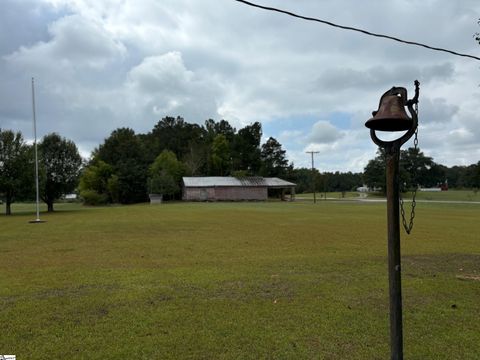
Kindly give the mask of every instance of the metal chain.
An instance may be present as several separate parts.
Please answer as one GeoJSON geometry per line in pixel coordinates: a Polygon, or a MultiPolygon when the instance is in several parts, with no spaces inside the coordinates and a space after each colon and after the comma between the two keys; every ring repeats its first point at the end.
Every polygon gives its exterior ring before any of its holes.
{"type": "MultiPolygon", "coordinates": [[[[413,192],[412,203],[411,207],[410,220],[408,226],[407,224],[404,207],[404,201],[400,191],[400,207],[402,219],[402,223],[405,230],[407,234],[410,234],[413,227],[414,217],[415,219],[416,196],[418,187],[417,183],[413,192]]],[[[418,148],[418,124],[415,132],[414,143],[414,149],[417,150],[418,148]]],[[[416,113],[418,119],[418,103],[415,103],[415,107],[414,109],[416,113]]]]}

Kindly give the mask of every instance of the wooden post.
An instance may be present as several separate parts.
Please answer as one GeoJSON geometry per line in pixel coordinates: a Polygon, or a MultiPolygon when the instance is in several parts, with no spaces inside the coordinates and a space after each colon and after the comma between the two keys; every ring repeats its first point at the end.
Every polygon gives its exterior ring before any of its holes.
{"type": "Polygon", "coordinates": [[[388,224],[387,228],[388,238],[388,263],[389,285],[390,313],[390,336],[391,360],[403,360],[403,337],[402,314],[401,270],[400,234],[399,191],[399,163],[400,147],[398,143],[394,143],[390,146],[386,147],[386,173],[387,207],[387,218],[388,224]]]}
{"type": "Polygon", "coordinates": [[[376,121],[382,121],[382,124],[371,122],[375,117],[378,112],[371,113],[374,117],[367,121],[366,125],[370,130],[370,135],[374,143],[380,147],[384,148],[386,153],[386,184],[387,210],[388,262],[389,288],[390,312],[390,338],[391,360],[403,360],[403,338],[402,315],[401,270],[400,235],[399,186],[399,173],[400,151],[401,146],[407,142],[416,132],[418,124],[418,119],[417,112],[413,106],[418,103],[419,91],[419,82],[415,80],[415,95],[413,99],[407,101],[407,92],[405,88],[394,87],[382,96],[381,103],[384,96],[389,95],[400,96],[412,117],[411,122],[411,126],[406,133],[396,140],[390,141],[385,141],[378,138],[375,131],[402,131],[407,129],[398,129],[396,122],[405,118],[392,111],[391,117],[376,119],[376,121]]]}

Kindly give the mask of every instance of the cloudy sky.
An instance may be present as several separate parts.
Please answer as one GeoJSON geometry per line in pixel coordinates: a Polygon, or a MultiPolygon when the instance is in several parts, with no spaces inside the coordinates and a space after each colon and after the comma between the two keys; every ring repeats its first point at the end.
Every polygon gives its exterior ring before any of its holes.
{"type": "MultiPolygon", "coordinates": [[[[188,121],[202,124],[208,118],[229,120],[237,129],[255,121],[262,122],[264,140],[273,135],[284,147],[296,167],[311,165],[308,151],[319,151],[314,162],[320,171],[361,171],[376,150],[364,125],[384,92],[393,86],[405,86],[412,98],[414,79],[421,81],[419,146],[437,162],[447,165],[467,165],[480,161],[480,61],[473,60],[371,37],[248,7],[232,0],[1,0],[0,27],[0,128],[21,131],[27,139],[32,139],[31,78],[35,76],[38,137],[53,131],[74,140],[85,158],[117,127],[129,127],[140,133],[148,132],[163,116],[182,116],[188,121]]],[[[280,7],[300,14],[480,56],[480,47],[472,37],[479,30],[480,4],[478,0],[371,1],[257,0],[260,4],[280,7]]]]}

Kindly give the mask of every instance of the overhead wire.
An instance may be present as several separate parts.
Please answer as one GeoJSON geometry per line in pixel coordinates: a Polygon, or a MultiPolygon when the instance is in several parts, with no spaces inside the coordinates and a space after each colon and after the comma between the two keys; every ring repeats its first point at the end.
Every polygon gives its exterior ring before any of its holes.
{"type": "Polygon", "coordinates": [[[304,16],[285,10],[273,7],[261,5],[244,0],[233,0],[249,6],[266,10],[274,12],[280,13],[304,20],[316,22],[331,26],[337,28],[358,32],[370,36],[392,40],[400,43],[422,47],[431,50],[443,52],[458,56],[463,57],[474,59],[480,61],[480,57],[468,54],[461,53],[446,49],[432,46],[417,42],[405,40],[395,37],[383,34],[375,33],[369,31],[354,27],[341,25],[328,21],[317,18],[304,16]]]}

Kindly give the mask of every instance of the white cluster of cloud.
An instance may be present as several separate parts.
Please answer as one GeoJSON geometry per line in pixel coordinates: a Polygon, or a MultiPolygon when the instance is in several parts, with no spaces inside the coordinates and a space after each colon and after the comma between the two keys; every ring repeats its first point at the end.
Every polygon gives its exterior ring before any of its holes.
{"type": "Polygon", "coordinates": [[[10,55],[5,57],[8,62],[13,63],[17,66],[27,68],[38,68],[38,70],[51,71],[62,71],[62,72],[78,70],[80,71],[84,68],[102,69],[115,58],[122,58],[125,54],[127,50],[123,44],[111,38],[107,32],[100,25],[87,20],[79,15],[70,15],[59,19],[48,26],[48,32],[51,38],[46,42],[39,42],[30,47],[21,46],[17,51],[10,55]]]}
{"type": "MultiPolygon", "coordinates": [[[[0,127],[22,131],[29,138],[31,133],[30,77],[35,76],[37,93],[39,135],[54,131],[75,141],[85,156],[117,127],[130,127],[139,132],[147,132],[163,116],[183,116],[187,121],[201,123],[209,118],[228,120],[238,128],[254,121],[263,122],[264,138],[272,136],[279,140],[296,166],[308,166],[309,159],[305,151],[320,151],[316,161],[320,170],[361,171],[369,159],[375,157],[375,148],[363,124],[377,106],[380,95],[393,86],[407,86],[411,97],[415,78],[421,81],[419,145],[425,153],[444,165],[466,165],[480,160],[480,114],[479,63],[472,60],[370,37],[251,8],[234,1],[148,0],[23,0],[4,0],[0,20],[0,127]]],[[[472,36],[478,29],[477,20],[480,7],[479,1],[467,0],[459,3],[446,0],[362,3],[352,0],[329,2],[286,0],[280,5],[294,12],[478,55],[480,51],[472,36]]],[[[281,6],[272,0],[261,0],[266,6],[281,6]]]]}

